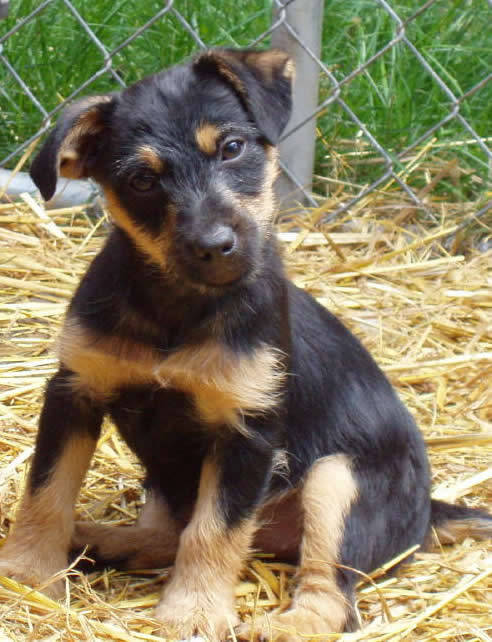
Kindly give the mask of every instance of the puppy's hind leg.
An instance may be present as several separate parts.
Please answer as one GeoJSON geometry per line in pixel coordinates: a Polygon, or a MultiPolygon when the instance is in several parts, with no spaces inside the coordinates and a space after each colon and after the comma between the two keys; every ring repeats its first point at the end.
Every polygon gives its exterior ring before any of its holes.
{"type": "Polygon", "coordinates": [[[84,522],[76,522],[71,544],[71,555],[74,556],[86,550],[85,556],[89,559],[77,566],[83,570],[89,571],[110,566],[122,569],[162,568],[173,563],[178,545],[181,527],[172,515],[165,499],[158,491],[151,490],[137,522],[134,526],[115,526],[84,522]]]}
{"type": "Polygon", "coordinates": [[[274,639],[278,642],[288,642],[316,635],[342,632],[350,620],[352,606],[349,598],[338,585],[336,565],[339,561],[346,517],[357,494],[357,483],[352,473],[349,459],[341,454],[323,457],[315,463],[309,472],[302,490],[303,532],[300,561],[295,592],[289,610],[275,612],[268,616],[264,616],[251,623],[246,623],[239,628],[238,634],[241,639],[264,640],[274,639]]]}

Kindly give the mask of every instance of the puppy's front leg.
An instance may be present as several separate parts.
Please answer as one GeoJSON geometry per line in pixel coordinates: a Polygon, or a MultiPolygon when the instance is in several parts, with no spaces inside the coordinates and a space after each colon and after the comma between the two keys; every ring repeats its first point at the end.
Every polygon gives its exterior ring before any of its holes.
{"type": "MultiPolygon", "coordinates": [[[[70,386],[70,372],[61,369],[48,384],[39,426],[34,456],[24,496],[17,514],[15,526],[6,543],[0,550],[0,573],[33,586],[46,582],[51,576],[66,567],[68,551],[73,527],[74,505],[99,435],[103,412],[88,399],[74,393],[70,386]]],[[[55,596],[60,594],[63,588],[62,582],[55,582],[42,589],[55,596]]]]}
{"type": "Polygon", "coordinates": [[[267,486],[271,471],[271,452],[260,452],[248,438],[240,436],[227,449],[207,457],[203,463],[197,499],[191,520],[181,536],[173,574],[164,591],[162,599],[155,614],[163,624],[163,632],[168,637],[184,639],[198,634],[212,641],[225,639],[238,620],[234,610],[234,590],[241,570],[246,560],[256,527],[255,509],[267,486]]]}

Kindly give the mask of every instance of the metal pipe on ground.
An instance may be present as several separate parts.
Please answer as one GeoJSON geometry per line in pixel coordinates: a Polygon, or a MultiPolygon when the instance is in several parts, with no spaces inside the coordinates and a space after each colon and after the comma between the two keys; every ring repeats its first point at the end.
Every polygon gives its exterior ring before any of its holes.
{"type": "MultiPolygon", "coordinates": [[[[69,207],[86,204],[92,201],[98,194],[98,189],[87,180],[61,179],[57,191],[51,200],[45,204],[46,209],[51,209],[69,207]]],[[[35,197],[39,197],[39,191],[31,179],[28,173],[24,172],[20,172],[14,173],[13,171],[0,168],[0,200],[3,200],[2,195],[6,196],[11,200],[18,200],[19,195],[26,192],[35,197]]]]}

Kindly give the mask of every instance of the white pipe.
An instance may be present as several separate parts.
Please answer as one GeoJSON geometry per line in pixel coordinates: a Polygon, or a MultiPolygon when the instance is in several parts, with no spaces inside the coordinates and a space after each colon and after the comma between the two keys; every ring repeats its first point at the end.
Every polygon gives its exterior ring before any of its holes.
{"type": "MultiPolygon", "coordinates": [[[[87,203],[95,198],[98,193],[97,189],[87,180],[61,179],[58,182],[58,188],[55,194],[51,200],[44,205],[48,209],[71,207],[87,203]]],[[[0,195],[4,193],[14,200],[22,193],[26,192],[36,197],[39,197],[39,191],[26,172],[18,172],[15,174],[10,170],[0,169],[0,195]]]]}

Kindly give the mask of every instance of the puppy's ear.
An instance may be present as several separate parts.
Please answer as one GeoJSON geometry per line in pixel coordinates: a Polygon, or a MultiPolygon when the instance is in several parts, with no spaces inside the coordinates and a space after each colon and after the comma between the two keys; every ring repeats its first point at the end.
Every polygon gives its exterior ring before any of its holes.
{"type": "Polygon", "coordinates": [[[51,199],[55,192],[58,176],[70,178],[79,178],[89,176],[91,172],[91,168],[95,163],[109,125],[110,116],[114,107],[115,95],[104,95],[85,98],[71,105],[65,109],[32,164],[30,171],[31,178],[39,189],[45,201],[51,199]]]}
{"type": "Polygon", "coordinates": [[[194,60],[194,68],[200,74],[216,75],[233,87],[258,126],[267,139],[272,144],[276,144],[289,119],[292,106],[292,84],[294,76],[294,63],[286,52],[275,49],[263,51],[221,49],[212,49],[201,54],[194,60]]]}

